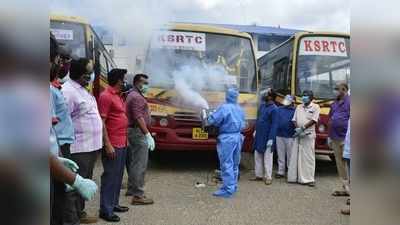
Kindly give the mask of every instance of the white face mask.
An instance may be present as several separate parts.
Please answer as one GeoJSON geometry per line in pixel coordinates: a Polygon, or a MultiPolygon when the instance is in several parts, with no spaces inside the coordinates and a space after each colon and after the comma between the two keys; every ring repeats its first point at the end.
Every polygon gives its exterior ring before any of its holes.
{"type": "Polygon", "coordinates": [[[285,99],[284,99],[282,103],[284,106],[289,106],[291,103],[289,100],[285,99]]]}

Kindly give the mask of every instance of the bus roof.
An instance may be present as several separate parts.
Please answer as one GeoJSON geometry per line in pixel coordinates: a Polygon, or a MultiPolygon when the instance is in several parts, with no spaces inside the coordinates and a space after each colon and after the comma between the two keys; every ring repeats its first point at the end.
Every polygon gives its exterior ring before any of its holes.
{"type": "Polygon", "coordinates": [[[316,32],[310,31],[308,32],[299,32],[295,33],[294,37],[298,37],[309,34],[318,35],[330,35],[334,36],[335,35],[342,36],[346,36],[350,37],[350,35],[346,33],[338,32],[330,32],[318,31],[316,32]]]}
{"type": "Polygon", "coordinates": [[[248,33],[240,32],[236,30],[215,26],[207,25],[196,24],[188,23],[173,23],[169,24],[170,28],[169,29],[175,30],[186,31],[203,32],[220,34],[224,34],[229,35],[242,37],[251,39],[251,37],[248,33]]]}
{"type": "Polygon", "coordinates": [[[339,36],[350,37],[350,35],[346,33],[336,32],[314,32],[310,31],[308,32],[299,32],[295,33],[295,34],[285,41],[276,46],[269,51],[263,55],[257,60],[259,60],[265,56],[279,48],[289,42],[296,38],[298,39],[299,38],[305,35],[311,35],[309,34],[316,35],[329,35],[333,36],[337,35],[339,36]]]}
{"type": "Polygon", "coordinates": [[[85,18],[77,16],[69,16],[57,14],[51,14],[50,16],[50,20],[62,21],[71,22],[79,23],[84,24],[89,24],[88,20],[85,19],[85,18]]]}

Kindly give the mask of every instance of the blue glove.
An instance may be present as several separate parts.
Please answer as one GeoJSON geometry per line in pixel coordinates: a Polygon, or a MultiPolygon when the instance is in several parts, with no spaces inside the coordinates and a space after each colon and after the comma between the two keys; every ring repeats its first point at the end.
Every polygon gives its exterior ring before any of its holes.
{"type": "Polygon", "coordinates": [[[85,179],[83,178],[78,174],[76,174],[75,180],[73,185],[71,186],[76,190],[80,193],[80,194],[86,201],[91,200],[97,191],[97,187],[96,183],[89,179],[85,179]]]}
{"type": "Polygon", "coordinates": [[[148,133],[145,135],[146,141],[148,145],[149,150],[152,151],[155,149],[155,143],[154,139],[150,133],[148,133]]]}
{"type": "Polygon", "coordinates": [[[60,161],[64,166],[68,168],[72,171],[76,173],[78,171],[79,167],[75,162],[69,159],[61,157],[58,157],[58,161],[59,159],[60,161]]]}

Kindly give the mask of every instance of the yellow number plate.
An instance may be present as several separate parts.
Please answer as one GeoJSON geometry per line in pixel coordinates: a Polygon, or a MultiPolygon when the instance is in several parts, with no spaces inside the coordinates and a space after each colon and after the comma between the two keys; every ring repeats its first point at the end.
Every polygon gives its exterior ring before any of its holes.
{"type": "Polygon", "coordinates": [[[203,131],[201,128],[193,128],[192,133],[192,139],[199,140],[204,140],[208,139],[208,133],[203,131]]]}

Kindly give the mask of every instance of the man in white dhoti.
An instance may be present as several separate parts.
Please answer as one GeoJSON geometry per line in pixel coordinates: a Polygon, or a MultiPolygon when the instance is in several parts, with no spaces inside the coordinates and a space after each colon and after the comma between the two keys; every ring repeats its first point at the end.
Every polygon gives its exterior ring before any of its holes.
{"type": "Polygon", "coordinates": [[[315,126],[319,119],[320,109],[319,105],[312,102],[313,98],[313,92],[310,90],[304,90],[302,96],[302,102],[304,103],[297,106],[292,120],[295,125],[295,139],[293,146],[288,172],[288,182],[295,182],[311,186],[315,186],[315,141],[316,135],[315,126]]]}

